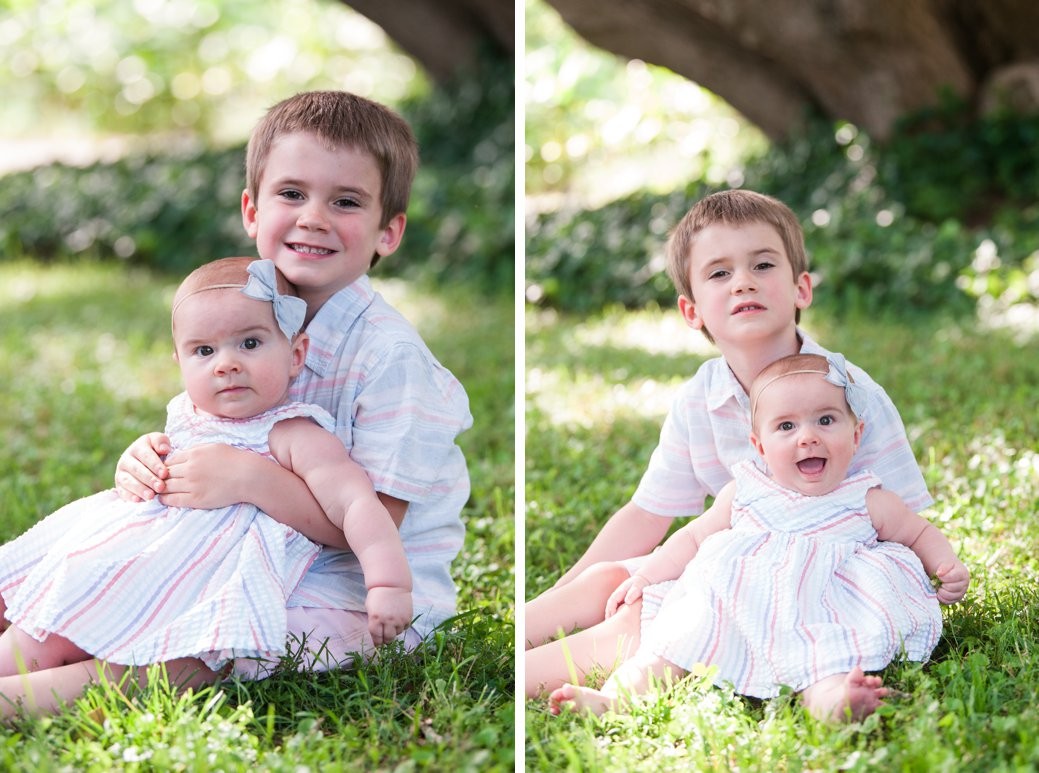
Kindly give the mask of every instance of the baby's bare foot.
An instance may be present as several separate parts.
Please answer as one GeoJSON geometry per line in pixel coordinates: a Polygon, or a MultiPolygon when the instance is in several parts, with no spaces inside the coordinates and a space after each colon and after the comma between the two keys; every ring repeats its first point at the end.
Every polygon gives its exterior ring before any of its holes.
{"type": "MultiPolygon", "coordinates": [[[[883,703],[882,699],[888,695],[888,688],[884,687],[880,676],[866,676],[860,668],[856,667],[853,671],[847,674],[845,680],[846,709],[850,709],[851,717],[854,721],[858,721],[873,713],[883,703]]],[[[841,711],[842,716],[846,713],[841,711]]]]}
{"type": "Polygon", "coordinates": [[[549,697],[549,712],[557,716],[564,710],[587,711],[599,715],[614,707],[614,698],[605,693],[591,688],[570,684],[566,684],[551,693],[549,697]]]}
{"type": "Polygon", "coordinates": [[[803,692],[803,698],[806,706],[813,715],[820,719],[842,721],[859,721],[870,715],[883,703],[882,699],[889,694],[888,688],[884,687],[880,676],[866,676],[860,668],[856,667],[850,673],[828,677],[812,685],[803,692]]]}

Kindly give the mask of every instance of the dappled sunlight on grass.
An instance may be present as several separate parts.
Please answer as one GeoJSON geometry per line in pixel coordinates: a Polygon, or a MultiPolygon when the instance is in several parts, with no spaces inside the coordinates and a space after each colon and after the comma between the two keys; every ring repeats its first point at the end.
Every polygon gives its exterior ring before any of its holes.
{"type": "MultiPolygon", "coordinates": [[[[973,575],[966,600],[943,610],[945,624],[941,641],[928,664],[894,662],[883,670],[884,682],[899,693],[863,724],[831,726],[811,720],[792,694],[761,703],[686,680],[623,715],[550,717],[539,702],[527,703],[527,761],[536,769],[560,769],[579,759],[585,766],[630,770],[904,769],[908,770],[1033,769],[1039,752],[1029,739],[1036,720],[1039,561],[1037,557],[1039,493],[1039,341],[983,329],[974,319],[934,316],[835,316],[813,310],[803,326],[822,346],[845,354],[884,387],[903,416],[914,452],[936,503],[925,513],[949,538],[973,575]]],[[[526,597],[546,589],[578,559],[613,512],[628,501],[657,442],[660,423],[677,388],[711,353],[676,351],[664,327],[667,311],[629,315],[610,312],[584,319],[560,314],[528,313],[527,356],[526,597]],[[663,347],[651,354],[640,341],[663,347]]]]}
{"type": "Polygon", "coordinates": [[[589,427],[599,423],[611,423],[621,416],[663,419],[679,383],[693,374],[702,359],[717,356],[717,350],[697,331],[690,329],[674,309],[651,309],[638,311],[610,310],[601,315],[581,319],[562,317],[554,312],[529,309],[527,315],[529,333],[536,337],[539,331],[562,331],[557,340],[545,346],[555,358],[544,358],[528,356],[527,397],[530,404],[554,424],[589,427]],[[633,353],[647,360],[658,360],[658,368],[643,370],[633,358],[633,353]]]}

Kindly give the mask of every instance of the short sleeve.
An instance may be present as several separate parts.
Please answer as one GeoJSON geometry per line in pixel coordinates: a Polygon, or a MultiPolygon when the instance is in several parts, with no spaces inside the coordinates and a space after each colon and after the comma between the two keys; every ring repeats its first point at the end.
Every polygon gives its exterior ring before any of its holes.
{"type": "Polygon", "coordinates": [[[897,493],[911,510],[918,512],[930,506],[933,502],[907,437],[904,425],[896,408],[884,389],[857,367],[852,374],[856,381],[868,384],[870,391],[870,401],[863,417],[864,429],[860,447],[853,458],[849,475],[869,468],[880,478],[884,488],[897,493]]]}
{"type": "Polygon", "coordinates": [[[652,454],[648,465],[632,498],[637,505],[647,511],[664,517],[684,517],[698,514],[702,512],[708,491],[695,473],[689,440],[694,434],[704,434],[692,426],[690,414],[683,390],[675,399],[662,426],[658,444],[652,454]]]}
{"type": "Polygon", "coordinates": [[[425,502],[444,495],[440,488],[455,477],[454,467],[460,452],[455,442],[457,435],[472,424],[467,397],[461,385],[448,371],[426,355],[422,349],[409,342],[398,342],[390,346],[368,370],[360,384],[353,406],[352,457],[365,468],[376,490],[410,502],[425,502]]]}

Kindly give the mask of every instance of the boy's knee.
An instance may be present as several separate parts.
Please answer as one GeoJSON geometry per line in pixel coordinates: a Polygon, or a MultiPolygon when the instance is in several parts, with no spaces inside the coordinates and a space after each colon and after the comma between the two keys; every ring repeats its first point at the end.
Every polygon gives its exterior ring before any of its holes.
{"type": "Polygon", "coordinates": [[[630,577],[630,573],[621,562],[600,562],[590,565],[582,574],[584,581],[608,593],[612,593],[619,585],[630,577]]]}

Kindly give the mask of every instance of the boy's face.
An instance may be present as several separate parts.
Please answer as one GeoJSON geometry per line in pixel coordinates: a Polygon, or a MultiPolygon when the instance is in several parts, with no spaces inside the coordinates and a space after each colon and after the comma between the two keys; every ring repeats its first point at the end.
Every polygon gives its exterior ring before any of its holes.
{"type": "Polygon", "coordinates": [[[770,224],[755,222],[734,226],[719,222],[704,228],[693,241],[689,262],[690,278],[694,299],[679,297],[679,308],[688,324],[695,329],[706,329],[722,349],[727,345],[745,345],[792,328],[795,323],[795,310],[807,307],[811,301],[811,283],[807,272],[794,279],[791,264],[779,233],[770,224]]]}
{"type": "Polygon", "coordinates": [[[824,374],[788,374],[771,383],[759,394],[755,408],[754,431],[750,439],[764,459],[774,479],[783,486],[811,496],[826,494],[834,490],[845,478],[853,456],[861,438],[863,424],[855,418],[847,406],[844,389],[827,382],[824,374]]]}
{"type": "Polygon", "coordinates": [[[305,333],[290,342],[278,326],[270,303],[249,298],[237,288],[207,290],[188,297],[177,307],[174,322],[175,358],[180,367],[186,391],[196,407],[208,414],[226,418],[245,418],[258,415],[280,404],[286,397],[290,381],[302,369],[307,346],[305,333]]]}
{"type": "Polygon", "coordinates": [[[367,273],[374,255],[387,256],[396,250],[404,231],[405,215],[395,215],[385,227],[381,225],[381,177],[374,159],[367,153],[348,147],[330,149],[317,136],[307,132],[296,132],[279,137],[273,145],[253,201],[246,190],[242,199],[243,224],[250,237],[256,240],[259,257],[271,260],[297,288],[312,315],[330,296],[367,273]]]}

